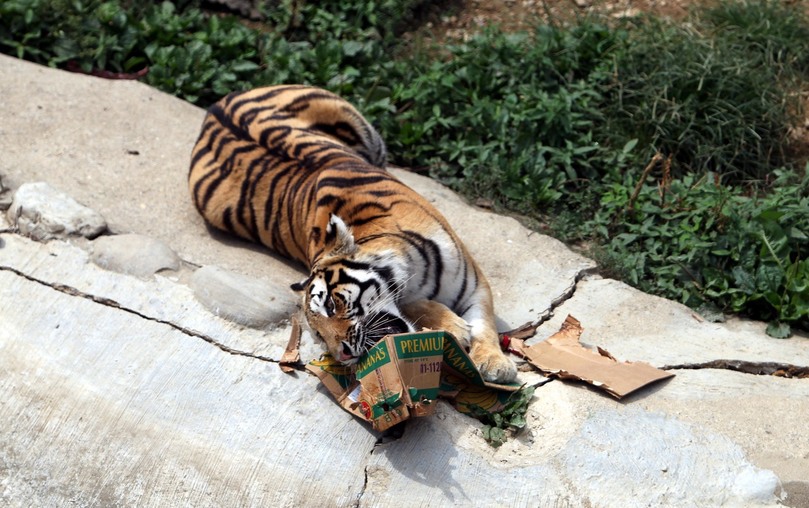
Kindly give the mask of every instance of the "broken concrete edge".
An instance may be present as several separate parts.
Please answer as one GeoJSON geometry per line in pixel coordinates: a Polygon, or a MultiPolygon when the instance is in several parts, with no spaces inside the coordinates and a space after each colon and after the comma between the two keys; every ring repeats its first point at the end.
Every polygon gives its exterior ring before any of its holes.
{"type": "MultiPolygon", "coordinates": [[[[786,377],[807,377],[808,367],[783,363],[765,362],[753,362],[731,359],[722,359],[701,363],[659,366],[664,370],[704,368],[726,369],[751,374],[765,374],[786,377]]],[[[185,284],[194,290],[195,297],[216,317],[258,330],[263,329],[271,322],[277,325],[286,323],[295,312],[290,307],[282,311],[283,317],[280,314],[268,319],[261,316],[242,316],[231,310],[223,310],[216,300],[212,301],[198,287],[194,287],[193,280],[191,284],[185,284]]],[[[557,310],[575,295],[578,286],[581,281],[597,275],[598,267],[586,266],[576,271],[570,284],[542,310],[530,324],[530,329],[535,330],[554,316],[557,310]]],[[[178,325],[169,321],[148,316],[133,309],[128,309],[116,302],[112,301],[116,306],[143,317],[167,324],[195,335],[229,353],[250,356],[258,359],[275,362],[282,361],[230,347],[205,334],[178,325]]],[[[195,276],[208,272],[215,273],[215,282],[220,280],[225,274],[237,278],[236,285],[247,277],[236,273],[226,274],[227,271],[211,265],[201,267],[180,258],[170,247],[166,246],[177,261],[168,263],[168,268],[158,268],[148,276],[168,270],[173,271],[181,265],[191,267],[195,276]]],[[[12,195],[12,204],[19,189],[25,188],[35,193],[44,188],[50,193],[70,202],[72,208],[75,201],[69,196],[51,187],[46,183],[40,182],[32,184],[24,183],[18,187],[12,195]]],[[[10,206],[2,219],[7,219],[10,224],[5,228],[0,228],[0,233],[18,234],[26,236],[9,216],[16,209],[10,206]]],[[[85,297],[101,302],[111,301],[94,295],[85,294],[71,287],[72,294],[82,293],[85,297]]],[[[105,229],[103,239],[127,236],[126,233],[119,234],[105,229]]],[[[0,192],[7,196],[12,189],[4,186],[0,177],[0,192]]],[[[132,275],[125,268],[112,270],[122,274],[132,275]]],[[[93,213],[91,209],[75,202],[75,206],[93,213]]],[[[109,269],[108,263],[95,263],[103,269],[109,269]]],[[[133,275],[143,277],[148,275],[140,272],[133,275]]],[[[230,302],[231,298],[223,298],[220,302],[230,302]]],[[[50,241],[47,239],[39,238],[39,241],[50,241]]],[[[43,284],[49,284],[45,281],[37,281],[43,284]]]]}
{"type": "Polygon", "coordinates": [[[531,322],[530,326],[536,329],[549,320],[555,315],[555,311],[567,301],[573,297],[576,291],[579,282],[589,276],[597,275],[599,271],[597,266],[579,269],[575,274],[573,280],[558,297],[554,298],[548,307],[540,312],[535,320],[531,322]]]}
{"type": "Polygon", "coordinates": [[[231,355],[242,356],[267,362],[278,363],[280,361],[271,358],[245,351],[241,351],[230,347],[203,333],[184,327],[180,326],[173,322],[147,315],[139,311],[127,307],[114,300],[87,293],[67,285],[51,283],[37,278],[9,266],[0,265],[0,270],[12,273],[29,281],[71,296],[83,298],[98,304],[114,308],[146,320],[165,325],[186,335],[204,340],[206,342],[231,355]]]}

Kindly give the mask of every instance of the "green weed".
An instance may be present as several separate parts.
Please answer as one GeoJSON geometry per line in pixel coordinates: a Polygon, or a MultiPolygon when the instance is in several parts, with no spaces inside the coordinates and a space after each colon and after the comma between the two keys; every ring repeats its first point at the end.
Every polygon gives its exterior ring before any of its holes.
{"type": "Polygon", "coordinates": [[[405,165],[429,167],[432,175],[458,188],[506,203],[527,212],[560,200],[566,188],[573,189],[589,179],[597,179],[606,166],[617,172],[627,161],[616,151],[599,143],[598,131],[603,122],[600,107],[605,99],[595,85],[612,49],[624,35],[597,24],[584,24],[571,30],[547,26],[539,27],[534,34],[504,34],[495,30],[487,31],[464,44],[447,48],[449,58],[412,66],[393,90],[392,98],[399,115],[382,125],[399,162],[405,165]]]}
{"type": "Polygon", "coordinates": [[[484,438],[491,446],[496,448],[502,445],[508,439],[509,433],[513,434],[522,430],[527,423],[525,416],[530,402],[535,392],[535,387],[526,386],[511,394],[502,411],[491,413],[475,405],[468,406],[469,415],[478,419],[484,424],[483,431],[484,438]]]}
{"type": "Polygon", "coordinates": [[[612,184],[602,195],[600,212],[582,227],[597,232],[601,240],[595,256],[618,272],[621,278],[645,291],[679,301],[694,308],[713,307],[725,312],[738,313],[770,321],[769,334],[776,336],[790,335],[790,324],[806,328],[809,317],[809,186],[809,165],[804,177],[796,182],[793,172],[778,171],[776,181],[766,194],[760,196],[722,182],[718,175],[688,176],[665,183],[651,178],[643,184],[633,201],[629,185],[612,184]]]}

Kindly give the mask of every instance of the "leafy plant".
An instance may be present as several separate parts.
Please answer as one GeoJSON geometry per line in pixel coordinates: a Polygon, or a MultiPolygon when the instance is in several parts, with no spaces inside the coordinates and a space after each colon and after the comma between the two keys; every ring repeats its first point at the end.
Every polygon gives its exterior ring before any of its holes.
{"type": "Polygon", "coordinates": [[[761,64],[776,68],[780,78],[800,73],[809,72],[809,21],[804,10],[790,8],[782,2],[770,0],[723,1],[700,12],[700,17],[712,27],[713,33],[742,50],[761,64]]]}
{"type": "Polygon", "coordinates": [[[568,31],[557,27],[539,27],[534,34],[504,34],[495,30],[488,30],[464,44],[447,48],[449,58],[414,66],[393,89],[393,101],[399,111],[397,117],[384,125],[392,150],[402,164],[429,167],[432,175],[459,188],[499,200],[519,209],[530,210],[557,201],[565,188],[573,189],[586,180],[598,177],[606,166],[617,170],[615,153],[598,142],[597,130],[602,121],[599,106],[604,100],[595,84],[601,77],[599,71],[608,60],[611,49],[624,35],[597,24],[584,24],[568,31]]]}
{"type": "Polygon", "coordinates": [[[809,164],[801,181],[795,183],[793,173],[781,170],[771,190],[763,195],[746,195],[737,188],[722,183],[716,175],[700,177],[690,175],[667,182],[646,181],[633,200],[628,185],[613,184],[603,193],[600,212],[582,227],[597,233],[603,241],[595,255],[602,263],[617,271],[621,278],[645,291],[680,301],[694,308],[708,305],[727,312],[740,313],[772,322],[767,332],[774,336],[789,336],[791,326],[807,327],[809,323],[809,230],[809,164]]]}
{"type": "Polygon", "coordinates": [[[511,394],[502,411],[491,413],[474,404],[468,407],[470,415],[478,419],[485,424],[483,428],[483,436],[490,445],[496,448],[504,444],[510,433],[518,432],[524,428],[527,423],[525,417],[528,407],[535,390],[534,386],[525,386],[511,394]]]}

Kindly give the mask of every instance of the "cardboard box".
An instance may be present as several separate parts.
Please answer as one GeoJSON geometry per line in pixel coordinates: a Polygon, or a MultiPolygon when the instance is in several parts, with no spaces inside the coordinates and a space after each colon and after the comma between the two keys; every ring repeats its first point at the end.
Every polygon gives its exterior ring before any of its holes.
{"type": "Polygon", "coordinates": [[[434,413],[436,400],[439,395],[457,401],[456,407],[463,411],[473,405],[492,411],[503,405],[510,392],[519,389],[521,385],[500,385],[485,382],[466,352],[452,336],[442,331],[425,331],[423,332],[387,336],[364,355],[355,366],[346,367],[327,354],[307,365],[306,370],[317,376],[344,409],[362,419],[370,422],[375,430],[382,431],[411,417],[423,417],[434,413]]]}
{"type": "Polygon", "coordinates": [[[318,377],[343,408],[355,415],[372,423],[373,429],[382,431],[413,416],[426,416],[434,412],[434,404],[438,394],[445,333],[431,331],[418,333],[387,336],[367,352],[355,366],[347,367],[337,362],[329,355],[324,355],[321,359],[310,363],[306,369],[318,377]]]}

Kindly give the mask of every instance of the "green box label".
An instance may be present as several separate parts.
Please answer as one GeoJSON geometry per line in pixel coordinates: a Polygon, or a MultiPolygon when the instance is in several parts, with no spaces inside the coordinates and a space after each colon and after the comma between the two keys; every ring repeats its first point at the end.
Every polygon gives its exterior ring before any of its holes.
{"type": "Polygon", "coordinates": [[[360,379],[364,377],[370,372],[392,361],[385,341],[379,343],[369,350],[361,359],[358,364],[356,374],[357,379],[360,379]]]}
{"type": "Polygon", "coordinates": [[[444,363],[454,370],[460,375],[468,379],[474,384],[484,385],[482,377],[469,357],[455,341],[447,339],[444,343],[443,359],[444,363]]]}
{"type": "Polygon", "coordinates": [[[397,337],[395,341],[396,349],[399,358],[405,359],[419,357],[434,356],[443,354],[443,332],[429,332],[425,333],[413,334],[397,337]]]}

